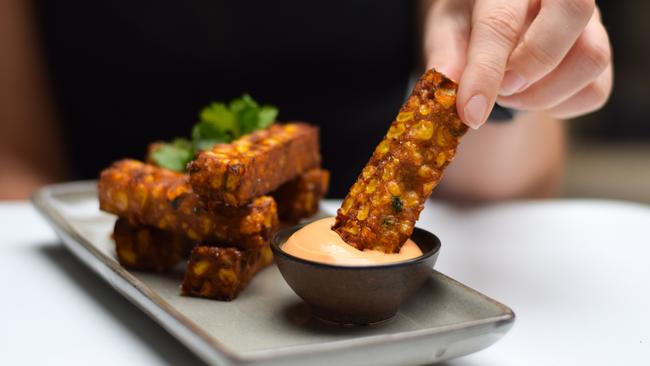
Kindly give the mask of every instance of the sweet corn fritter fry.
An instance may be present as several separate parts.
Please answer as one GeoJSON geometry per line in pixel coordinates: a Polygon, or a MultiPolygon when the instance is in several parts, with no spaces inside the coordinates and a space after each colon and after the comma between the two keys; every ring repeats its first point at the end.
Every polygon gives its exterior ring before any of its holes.
{"type": "Polygon", "coordinates": [[[306,171],[290,181],[284,184],[270,194],[276,201],[280,220],[285,223],[294,223],[306,218],[310,217],[317,213],[320,200],[326,195],[329,185],[329,171],[319,168],[306,171]]]}
{"type": "Polygon", "coordinates": [[[398,252],[400,247],[411,235],[424,203],[440,180],[444,169],[453,160],[460,137],[468,130],[458,116],[455,105],[457,84],[434,70],[429,70],[420,79],[390,127],[386,135],[376,148],[371,158],[350,190],[337,213],[336,222],[333,228],[347,243],[361,250],[372,249],[390,253],[398,252]]]}
{"type": "Polygon", "coordinates": [[[185,295],[229,301],[235,298],[241,290],[245,288],[255,274],[272,262],[272,253],[268,245],[252,250],[243,251],[236,248],[205,246],[200,245],[193,248],[181,288],[181,293],[185,295]]]}
{"type": "Polygon", "coordinates": [[[101,173],[98,185],[98,193],[101,209],[127,219],[131,224],[139,226],[151,226],[161,230],[184,235],[191,240],[214,244],[225,244],[248,248],[260,247],[266,244],[278,226],[277,208],[274,199],[268,196],[260,196],[245,206],[235,207],[216,205],[208,208],[193,191],[187,180],[187,175],[126,159],[115,163],[101,173]]]}
{"type": "Polygon", "coordinates": [[[167,272],[173,269],[183,258],[187,257],[195,242],[182,235],[160,230],[149,226],[137,226],[133,225],[126,219],[119,217],[115,224],[113,234],[113,238],[115,242],[117,256],[119,261],[124,267],[137,270],[159,272],[167,272]]]}
{"type": "Polygon", "coordinates": [[[225,203],[234,206],[241,206],[247,204],[257,196],[267,194],[306,170],[318,167],[321,160],[318,139],[318,128],[304,123],[291,123],[285,125],[275,124],[266,129],[257,131],[243,137],[229,144],[217,144],[211,150],[198,152],[196,159],[189,164],[190,182],[195,192],[208,202],[225,203]]]}

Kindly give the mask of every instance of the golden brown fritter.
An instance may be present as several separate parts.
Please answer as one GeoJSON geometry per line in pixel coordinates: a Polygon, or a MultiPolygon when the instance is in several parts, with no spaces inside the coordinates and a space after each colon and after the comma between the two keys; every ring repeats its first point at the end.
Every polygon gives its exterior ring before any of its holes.
{"type": "Polygon", "coordinates": [[[318,131],[316,127],[303,123],[291,123],[285,125],[275,124],[266,129],[254,132],[228,144],[217,144],[211,150],[199,152],[196,159],[189,164],[190,182],[195,192],[208,202],[218,202],[236,206],[246,205],[256,197],[270,192],[307,170],[319,166],[321,159],[319,151],[318,131]]]}
{"type": "Polygon", "coordinates": [[[359,249],[372,249],[390,253],[397,252],[405,241],[411,236],[413,229],[426,200],[441,178],[443,171],[453,158],[460,138],[468,129],[458,117],[455,104],[457,84],[434,70],[429,70],[419,80],[410,96],[399,112],[381,143],[377,146],[371,158],[350,190],[337,214],[334,230],[349,244],[359,249]]]}
{"type": "Polygon", "coordinates": [[[185,174],[159,168],[133,160],[123,160],[117,162],[102,172],[98,185],[98,193],[101,209],[127,219],[134,225],[149,226],[184,235],[192,240],[215,244],[228,244],[243,248],[260,247],[266,244],[278,226],[277,206],[273,198],[268,196],[257,197],[247,205],[240,207],[213,205],[208,208],[193,191],[185,174]]]}
{"type": "Polygon", "coordinates": [[[182,259],[188,255],[195,242],[182,235],[160,230],[149,226],[136,226],[132,224],[126,219],[119,217],[114,226],[113,236],[116,246],[116,251],[119,262],[126,268],[145,271],[162,272],[167,272],[173,269],[182,259]]]}
{"type": "Polygon", "coordinates": [[[284,184],[269,194],[276,200],[280,220],[285,223],[295,223],[303,219],[308,218],[317,213],[320,200],[326,195],[329,185],[329,171],[319,168],[306,171],[290,181],[284,184]]]}
{"type": "Polygon", "coordinates": [[[272,262],[272,254],[268,244],[259,249],[242,251],[236,248],[228,247],[198,246],[193,249],[181,288],[182,295],[192,296],[229,301],[235,298],[246,286],[255,274],[272,262]]]}

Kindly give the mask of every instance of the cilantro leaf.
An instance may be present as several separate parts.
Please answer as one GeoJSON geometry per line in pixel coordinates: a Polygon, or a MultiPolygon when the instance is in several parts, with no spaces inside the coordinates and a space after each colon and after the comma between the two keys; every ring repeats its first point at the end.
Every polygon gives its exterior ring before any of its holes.
{"type": "Polygon", "coordinates": [[[247,94],[243,94],[240,98],[233,99],[228,104],[221,102],[214,102],[202,109],[199,115],[199,120],[193,127],[191,133],[191,141],[186,139],[176,139],[169,143],[164,144],[160,148],[153,152],[151,157],[157,165],[171,170],[184,171],[187,164],[193,159],[196,152],[209,149],[219,143],[229,143],[245,134],[266,128],[274,122],[278,114],[278,109],[269,105],[260,105],[247,94]]]}
{"type": "Polygon", "coordinates": [[[267,128],[269,126],[275,121],[278,114],[278,109],[272,106],[268,105],[263,105],[258,114],[259,119],[258,122],[258,128],[261,129],[267,128]]]}
{"type": "Polygon", "coordinates": [[[152,153],[151,157],[158,166],[168,169],[178,171],[184,171],[186,166],[194,157],[194,150],[190,141],[186,139],[176,139],[170,143],[166,143],[161,146],[152,153]]]}
{"type": "Polygon", "coordinates": [[[240,125],[242,135],[250,133],[258,129],[259,112],[257,108],[247,107],[243,109],[238,113],[238,121],[240,125]]]}
{"type": "Polygon", "coordinates": [[[202,110],[199,116],[200,120],[199,124],[211,126],[200,131],[208,134],[206,135],[202,135],[201,138],[210,138],[219,139],[226,135],[231,139],[240,134],[239,129],[239,125],[237,121],[236,114],[231,111],[224,103],[213,102],[202,110]]]}
{"type": "Polygon", "coordinates": [[[231,100],[230,105],[229,103],[230,110],[236,113],[246,108],[251,108],[255,109],[259,108],[259,106],[256,101],[255,101],[247,94],[243,94],[242,97],[235,99],[231,100]]]}
{"type": "Polygon", "coordinates": [[[404,205],[402,201],[399,197],[395,196],[393,196],[391,200],[391,204],[394,211],[397,213],[401,212],[403,209],[404,205]]]}
{"type": "MultiPolygon", "coordinates": [[[[201,121],[194,126],[192,130],[192,139],[194,143],[196,148],[196,142],[204,140],[213,140],[217,143],[223,143],[232,141],[231,133],[225,131],[218,126],[211,122],[207,121],[201,121]]],[[[196,149],[201,150],[203,148],[198,148],[196,149]]]]}

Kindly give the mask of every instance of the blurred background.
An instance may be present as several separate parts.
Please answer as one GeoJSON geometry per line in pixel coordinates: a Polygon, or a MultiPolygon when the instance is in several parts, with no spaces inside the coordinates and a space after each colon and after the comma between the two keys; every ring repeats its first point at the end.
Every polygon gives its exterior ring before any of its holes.
{"type": "MultiPolygon", "coordinates": [[[[416,15],[394,1],[383,1],[380,6],[371,6],[372,1],[351,1],[343,8],[333,3],[314,4],[298,1],[283,1],[283,11],[278,12],[275,3],[260,2],[252,13],[249,2],[189,0],[183,4],[167,1],[153,3],[120,1],[100,3],[77,0],[35,0],[29,7],[30,18],[25,25],[17,25],[18,20],[0,14],[0,42],[16,42],[5,35],[18,29],[26,46],[36,45],[39,57],[35,66],[26,61],[19,66],[0,63],[0,69],[30,67],[43,71],[48,88],[21,99],[32,111],[18,131],[11,131],[17,139],[28,133],[25,144],[44,143],[43,136],[59,132],[30,130],[29,119],[47,118],[50,108],[68,133],[62,141],[76,141],[63,146],[74,169],[65,179],[86,179],[96,177],[98,169],[123,156],[140,157],[148,141],[187,135],[198,110],[211,100],[228,100],[246,91],[255,96],[272,96],[272,100],[260,100],[280,105],[280,119],[302,118],[318,124],[334,120],[357,133],[368,128],[360,122],[382,120],[394,113],[394,104],[403,97],[407,81],[417,60],[417,30],[411,26],[416,15]],[[284,46],[301,49],[290,58],[272,46],[281,38],[284,46]],[[314,70],[306,66],[316,58],[334,65],[327,69],[314,70]],[[294,85],[304,85],[308,79],[309,97],[297,98],[294,85]],[[28,105],[50,91],[53,105],[28,105]],[[124,138],[108,138],[101,141],[89,140],[88,135],[113,136],[117,133],[124,138]],[[133,129],[133,121],[148,121],[149,129],[133,129]],[[263,78],[263,86],[241,90],[241,85],[251,85],[263,78]],[[236,43],[227,33],[226,29],[237,29],[236,43]],[[293,94],[279,92],[275,85],[294,90],[293,94]],[[325,19],[337,16],[335,28],[325,19]],[[124,155],[115,157],[116,143],[124,155]],[[364,19],[368,27],[359,27],[358,19],[364,19]],[[342,78],[348,79],[344,88],[338,81],[342,78]],[[238,14],[235,20],[221,14],[238,14]],[[283,38],[289,29],[294,38],[283,38]],[[340,52],[327,52],[335,46],[340,52]],[[353,94],[355,104],[348,103],[353,94]],[[374,39],[373,44],[360,44],[374,39]]],[[[650,203],[650,71],[650,48],[646,37],[650,32],[650,1],[630,0],[624,2],[597,1],[613,44],[615,69],[615,85],[610,101],[602,110],[567,123],[569,131],[569,150],[563,180],[562,196],[622,199],[650,203]]],[[[326,151],[326,168],[338,158],[355,169],[363,164],[383,130],[371,133],[367,139],[346,141],[345,135],[334,129],[324,129],[322,138],[349,147],[346,159],[326,151]]],[[[4,90],[0,95],[0,119],[11,120],[21,117],[4,113],[1,103],[22,89],[4,90]]],[[[23,7],[21,0],[0,0],[7,7],[23,7]]],[[[1,73],[0,81],[22,85],[6,73],[1,73]]],[[[45,165],[55,167],[62,163],[53,159],[45,165]]],[[[32,159],[49,159],[48,153],[32,159]]],[[[59,147],[43,146],[44,152],[59,147]]]]}
{"type": "Polygon", "coordinates": [[[614,53],[615,77],[614,89],[609,102],[602,110],[578,119],[569,124],[570,132],[570,144],[564,184],[563,195],[569,197],[598,197],[631,200],[650,203],[650,117],[650,42],[646,37],[650,32],[650,22],[646,19],[650,11],[650,2],[642,0],[624,1],[597,1],[602,11],[603,21],[609,31],[614,53]]]}

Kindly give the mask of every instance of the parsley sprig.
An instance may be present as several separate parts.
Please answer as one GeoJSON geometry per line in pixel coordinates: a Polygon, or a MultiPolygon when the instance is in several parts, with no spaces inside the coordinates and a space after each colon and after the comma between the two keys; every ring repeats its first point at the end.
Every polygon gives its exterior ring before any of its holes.
{"type": "Polygon", "coordinates": [[[151,157],[156,164],[164,168],[179,171],[184,171],[186,166],[194,157],[196,152],[209,149],[217,143],[229,143],[244,135],[267,127],[275,121],[279,110],[275,107],[268,105],[260,105],[246,93],[241,97],[233,100],[227,104],[223,102],[214,102],[202,109],[199,115],[199,121],[192,127],[191,139],[177,138],[170,142],[165,143],[153,152],[151,157]]]}

